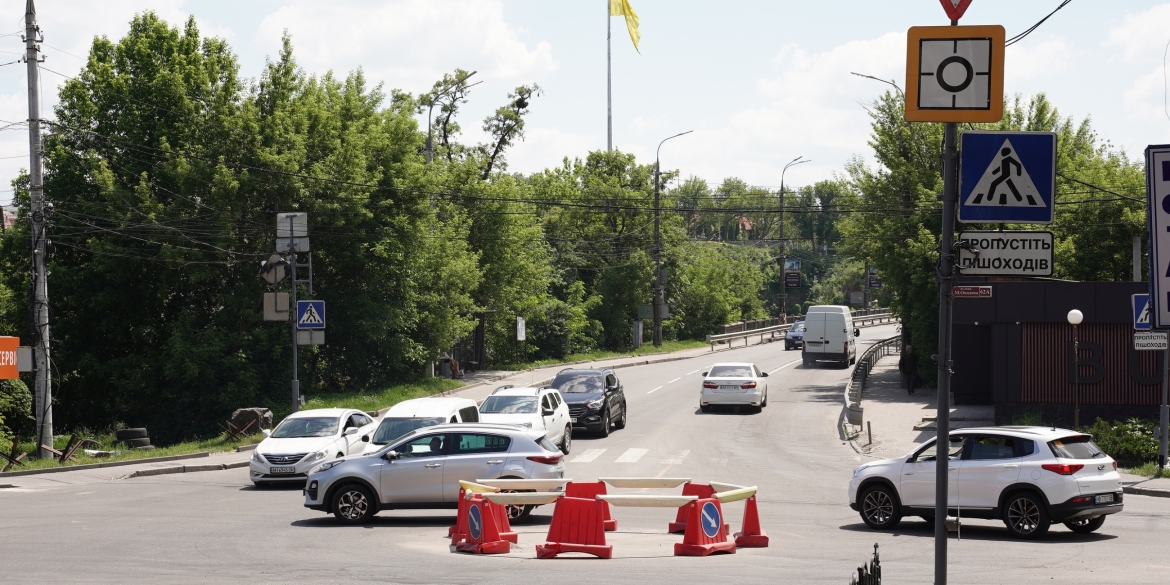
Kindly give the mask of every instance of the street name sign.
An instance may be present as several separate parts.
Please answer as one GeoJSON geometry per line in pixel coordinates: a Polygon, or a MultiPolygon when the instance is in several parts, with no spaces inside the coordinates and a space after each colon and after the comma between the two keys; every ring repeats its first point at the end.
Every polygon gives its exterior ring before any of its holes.
{"type": "Polygon", "coordinates": [[[958,220],[962,222],[993,223],[1032,223],[1047,224],[1053,222],[1056,148],[1056,134],[1050,132],[968,131],[961,136],[961,164],[958,220]]]}
{"type": "Polygon", "coordinates": [[[1051,276],[1053,271],[1053,234],[1049,232],[1031,232],[1017,231],[1009,232],[976,231],[960,233],[958,237],[960,248],[958,259],[958,267],[963,275],[1000,276],[1051,276]]]}
{"type": "Polygon", "coordinates": [[[1153,145],[1146,148],[1147,215],[1149,250],[1150,257],[1149,270],[1150,280],[1149,285],[1151,320],[1152,329],[1170,329],[1170,145],[1153,145]]]}
{"type": "Polygon", "coordinates": [[[1132,294],[1131,299],[1132,312],[1134,319],[1134,329],[1140,331],[1148,331],[1151,327],[1150,319],[1149,294],[1132,294]]]}
{"type": "Polygon", "coordinates": [[[906,83],[904,117],[909,122],[997,122],[1002,119],[1005,34],[1004,27],[997,25],[976,26],[934,26],[909,28],[907,36],[906,83]]]}
{"type": "Polygon", "coordinates": [[[1168,343],[1167,332],[1163,331],[1149,331],[1145,332],[1135,332],[1133,335],[1134,349],[1140,351],[1167,350],[1170,346],[1168,343]]]}
{"type": "Polygon", "coordinates": [[[952,294],[954,298],[980,298],[985,299],[992,298],[993,294],[992,286],[981,286],[955,285],[952,290],[952,294]]]}
{"type": "Polygon", "coordinates": [[[325,300],[297,300],[297,329],[325,329],[326,325],[325,316],[325,300]]]}

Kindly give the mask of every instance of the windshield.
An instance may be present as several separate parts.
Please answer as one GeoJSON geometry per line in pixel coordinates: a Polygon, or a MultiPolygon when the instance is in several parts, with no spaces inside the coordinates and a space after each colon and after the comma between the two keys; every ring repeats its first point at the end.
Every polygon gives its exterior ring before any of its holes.
{"type": "Polygon", "coordinates": [[[396,417],[394,418],[384,418],[375,432],[372,441],[375,445],[384,445],[417,429],[440,424],[445,421],[445,417],[430,417],[426,418],[406,417],[396,417]]]}
{"type": "Polygon", "coordinates": [[[564,372],[556,376],[551,385],[563,394],[568,393],[601,393],[605,391],[604,380],[604,376],[599,372],[564,372]]]}
{"type": "Polygon", "coordinates": [[[1084,435],[1074,436],[1052,441],[1049,444],[1052,451],[1056,457],[1071,459],[1092,459],[1105,456],[1105,453],[1092,441],[1090,436],[1084,435]]]}
{"type": "Polygon", "coordinates": [[[331,436],[337,433],[339,419],[335,417],[319,417],[309,418],[287,418],[269,435],[273,438],[302,438],[331,436]]]}
{"type": "Polygon", "coordinates": [[[801,332],[805,331],[806,327],[804,322],[797,322],[791,327],[791,331],[796,332],[801,332]]]}
{"type": "Polygon", "coordinates": [[[537,410],[537,398],[534,396],[489,396],[480,407],[480,414],[520,414],[535,413],[537,410]]]}
{"type": "Polygon", "coordinates": [[[744,365],[738,366],[716,366],[712,368],[708,374],[708,377],[754,377],[751,366],[744,365]]]}

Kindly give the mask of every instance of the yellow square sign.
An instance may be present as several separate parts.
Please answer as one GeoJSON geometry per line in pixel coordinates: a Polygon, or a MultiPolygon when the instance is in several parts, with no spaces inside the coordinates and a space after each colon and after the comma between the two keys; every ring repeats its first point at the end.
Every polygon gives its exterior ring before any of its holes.
{"type": "Polygon", "coordinates": [[[908,30],[905,105],[905,120],[913,122],[996,122],[1002,120],[1003,106],[1003,72],[1005,41],[1005,29],[998,25],[948,26],[913,27],[908,30]]]}

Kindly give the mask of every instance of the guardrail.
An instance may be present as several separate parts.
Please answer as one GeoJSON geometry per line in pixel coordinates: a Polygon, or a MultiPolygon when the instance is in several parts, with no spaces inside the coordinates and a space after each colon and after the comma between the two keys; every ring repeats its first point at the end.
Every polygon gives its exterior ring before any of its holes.
{"type": "MultiPolygon", "coordinates": [[[[716,342],[728,341],[728,347],[731,347],[731,341],[735,339],[743,339],[746,347],[748,338],[759,334],[761,344],[766,334],[774,339],[776,333],[787,332],[793,324],[783,324],[758,329],[720,334],[710,334],[705,337],[713,352],[716,342]]],[[[867,327],[894,322],[898,319],[888,312],[857,317],[853,316],[854,327],[867,327]]]]}
{"type": "Polygon", "coordinates": [[[882,357],[896,353],[900,353],[902,337],[898,335],[877,342],[872,345],[859,357],[845,390],[846,408],[846,423],[855,426],[860,426],[863,421],[863,409],[861,401],[865,383],[874,365],[882,357]]]}

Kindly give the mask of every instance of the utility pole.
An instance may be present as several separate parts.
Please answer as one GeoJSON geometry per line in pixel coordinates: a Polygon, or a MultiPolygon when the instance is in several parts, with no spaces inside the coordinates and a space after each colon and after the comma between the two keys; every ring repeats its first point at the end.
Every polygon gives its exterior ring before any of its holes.
{"type": "Polygon", "coordinates": [[[787,278],[786,257],[787,252],[786,247],[787,242],[785,238],[785,194],[784,177],[788,168],[795,165],[811,162],[811,160],[802,160],[803,154],[792,160],[783,167],[781,180],[779,205],[780,209],[779,217],[780,229],[779,231],[781,255],[780,261],[781,273],[781,283],[779,303],[780,315],[783,323],[787,323],[787,317],[786,310],[787,306],[786,299],[787,278]]]}
{"type": "Polygon", "coordinates": [[[950,465],[949,452],[951,365],[951,339],[953,300],[953,257],[955,218],[955,206],[958,196],[958,176],[957,123],[945,123],[944,140],[943,197],[942,228],[939,255],[938,279],[940,296],[938,351],[936,355],[938,383],[937,388],[936,490],[935,501],[935,585],[945,585],[947,578],[947,531],[949,472],[950,465]]]}
{"type": "Polygon", "coordinates": [[[50,338],[46,259],[46,245],[47,229],[43,180],[39,80],[39,29],[33,0],[27,0],[25,20],[26,64],[27,68],[29,115],[28,121],[30,154],[29,185],[32,234],[32,277],[33,293],[32,322],[36,376],[34,389],[37,427],[36,438],[39,458],[47,458],[51,454],[41,445],[53,447],[53,429],[50,357],[50,338]]]}
{"type": "Polygon", "coordinates": [[[671,139],[693,132],[693,130],[689,130],[662,140],[658,146],[654,171],[654,257],[655,263],[654,284],[655,290],[653,302],[653,343],[655,347],[660,347],[663,341],[662,330],[662,319],[664,311],[665,301],[664,297],[666,280],[663,276],[662,259],[663,248],[661,243],[660,222],[661,211],[660,198],[660,161],[659,156],[662,144],[671,139]]]}
{"type": "Polygon", "coordinates": [[[612,151],[612,75],[611,52],[611,28],[612,14],[609,0],[606,0],[607,26],[607,151],[612,151]]]}

